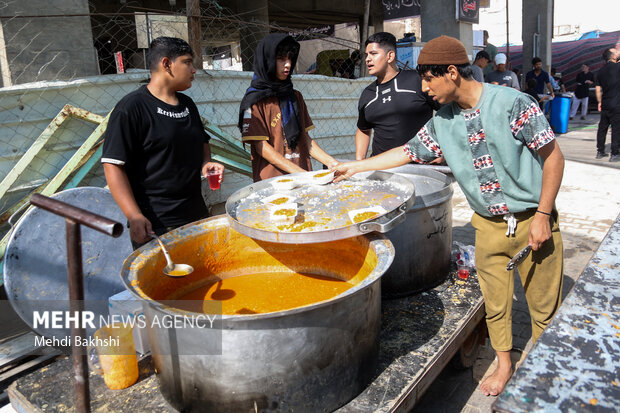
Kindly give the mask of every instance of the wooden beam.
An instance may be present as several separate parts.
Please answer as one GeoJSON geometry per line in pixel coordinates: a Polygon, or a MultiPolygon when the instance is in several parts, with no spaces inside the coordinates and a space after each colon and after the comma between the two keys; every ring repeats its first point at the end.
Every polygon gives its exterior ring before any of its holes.
{"type": "MultiPolygon", "coordinates": [[[[370,4],[370,0],[364,0],[364,11],[362,28],[360,31],[360,44],[362,48],[366,41],[369,36],[369,26],[370,4]]],[[[364,77],[368,75],[367,67],[364,63],[361,66],[361,72],[359,76],[364,77]]]]}
{"type": "Polygon", "coordinates": [[[200,0],[187,0],[186,4],[187,6],[188,30],[189,43],[194,53],[194,65],[197,70],[203,69],[202,46],[201,24],[200,19],[200,0]]]}

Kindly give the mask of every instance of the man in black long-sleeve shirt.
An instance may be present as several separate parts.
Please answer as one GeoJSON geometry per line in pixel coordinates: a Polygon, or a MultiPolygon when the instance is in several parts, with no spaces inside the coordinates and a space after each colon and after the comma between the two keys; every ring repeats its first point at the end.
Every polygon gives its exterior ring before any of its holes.
{"type": "Polygon", "coordinates": [[[618,54],[617,50],[613,48],[608,48],[603,54],[603,58],[606,62],[606,65],[598,71],[596,81],[596,95],[598,102],[598,109],[601,113],[597,134],[597,151],[596,160],[608,155],[605,152],[605,143],[607,131],[610,125],[612,130],[610,163],[620,161],[620,64],[617,63],[618,54]]]}

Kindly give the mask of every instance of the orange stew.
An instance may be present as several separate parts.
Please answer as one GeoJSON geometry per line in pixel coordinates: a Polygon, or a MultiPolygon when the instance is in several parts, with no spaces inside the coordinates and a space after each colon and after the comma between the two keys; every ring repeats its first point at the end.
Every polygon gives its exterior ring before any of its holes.
{"type": "Polygon", "coordinates": [[[280,197],[282,198],[278,198],[270,202],[273,204],[278,205],[280,205],[286,203],[288,200],[288,198],[284,197],[280,197]]]}
{"type": "Polygon", "coordinates": [[[274,215],[283,215],[289,217],[294,216],[296,213],[296,211],[292,209],[279,209],[274,212],[274,215]]]}
{"type": "Polygon", "coordinates": [[[220,301],[222,305],[222,312],[227,315],[264,313],[281,311],[304,306],[329,299],[338,295],[352,287],[352,283],[335,278],[317,275],[291,272],[263,272],[265,273],[247,274],[215,281],[200,287],[179,298],[179,300],[197,300],[188,304],[188,310],[195,311],[203,311],[195,308],[196,301],[220,301]]]}
{"type": "Polygon", "coordinates": [[[172,276],[181,276],[188,275],[189,273],[188,271],[182,270],[173,270],[168,272],[168,274],[172,276]]]}

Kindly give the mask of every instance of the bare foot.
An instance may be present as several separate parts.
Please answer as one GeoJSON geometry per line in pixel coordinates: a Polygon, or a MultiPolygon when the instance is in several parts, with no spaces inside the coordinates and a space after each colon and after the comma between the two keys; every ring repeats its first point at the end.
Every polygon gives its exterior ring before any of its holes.
{"type": "Polygon", "coordinates": [[[511,377],[512,373],[512,367],[510,364],[501,366],[498,362],[498,366],[493,373],[484,379],[480,385],[481,392],[487,396],[496,396],[502,392],[505,386],[511,377]]]}

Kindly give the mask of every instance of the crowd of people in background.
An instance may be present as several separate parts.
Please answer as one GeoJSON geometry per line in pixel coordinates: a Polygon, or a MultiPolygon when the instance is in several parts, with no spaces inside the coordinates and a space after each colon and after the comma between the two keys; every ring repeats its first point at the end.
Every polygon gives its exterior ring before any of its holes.
{"type": "Polygon", "coordinates": [[[548,114],[548,103],[558,95],[570,97],[569,120],[573,120],[580,110],[580,120],[586,120],[590,101],[590,89],[595,87],[598,107],[601,117],[598,128],[597,137],[597,150],[596,159],[610,156],[610,162],[620,161],[620,64],[620,53],[614,48],[609,48],[605,50],[602,57],[606,65],[595,74],[591,72],[588,64],[582,64],[580,73],[576,76],[576,87],[572,91],[567,90],[561,75],[555,67],[551,67],[550,74],[543,70],[543,61],[538,57],[533,57],[532,62],[532,68],[522,79],[518,69],[510,70],[507,56],[503,53],[498,53],[497,48],[488,42],[488,34],[484,34],[484,49],[478,51],[472,64],[473,78],[479,82],[488,83],[510,87],[521,91],[533,97],[548,114]],[[611,157],[605,150],[605,143],[607,131],[610,126],[612,130],[611,157]]]}
{"type": "MultiPolygon", "coordinates": [[[[615,48],[606,49],[602,56],[606,64],[598,73],[592,73],[585,62],[576,78],[576,88],[567,91],[560,72],[553,67],[547,72],[543,69],[544,63],[538,56],[532,59],[532,69],[523,75],[517,68],[512,69],[507,55],[498,51],[497,47],[488,42],[489,35],[486,29],[483,33],[484,48],[477,52],[471,66],[473,79],[479,82],[509,87],[521,91],[535,99],[545,114],[550,117],[550,101],[557,96],[563,96],[571,98],[568,120],[573,120],[580,110],[580,120],[586,120],[590,101],[590,89],[595,87],[598,110],[601,115],[597,136],[597,160],[610,155],[605,152],[605,143],[608,127],[612,127],[611,162],[620,161],[620,74],[620,65],[615,66],[619,59],[619,54],[615,48]]],[[[330,60],[331,76],[353,79],[362,76],[361,67],[363,63],[361,51],[354,50],[349,57],[330,60]]],[[[308,74],[318,73],[316,61],[304,72],[308,74]]],[[[392,64],[396,67],[397,61],[392,64]]]]}

